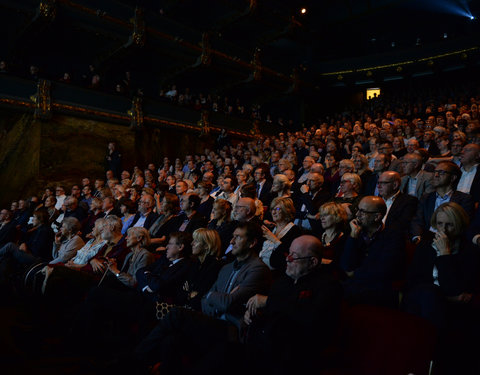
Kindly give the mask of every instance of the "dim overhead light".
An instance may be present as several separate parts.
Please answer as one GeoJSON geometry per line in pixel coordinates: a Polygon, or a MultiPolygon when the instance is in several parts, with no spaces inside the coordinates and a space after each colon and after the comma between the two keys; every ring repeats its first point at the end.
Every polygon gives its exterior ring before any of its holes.
{"type": "Polygon", "coordinates": [[[303,8],[300,10],[301,14],[306,14],[307,10],[306,8],[303,8]]]}

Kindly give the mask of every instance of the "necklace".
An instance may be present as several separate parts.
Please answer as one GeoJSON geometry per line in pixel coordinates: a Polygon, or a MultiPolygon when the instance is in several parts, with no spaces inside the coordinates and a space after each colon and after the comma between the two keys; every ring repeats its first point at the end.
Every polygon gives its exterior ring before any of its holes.
{"type": "Polygon", "coordinates": [[[324,232],[322,235],[321,240],[323,245],[325,246],[329,246],[331,245],[331,241],[336,238],[336,233],[334,232],[330,239],[331,240],[327,242],[327,232],[324,232]]]}

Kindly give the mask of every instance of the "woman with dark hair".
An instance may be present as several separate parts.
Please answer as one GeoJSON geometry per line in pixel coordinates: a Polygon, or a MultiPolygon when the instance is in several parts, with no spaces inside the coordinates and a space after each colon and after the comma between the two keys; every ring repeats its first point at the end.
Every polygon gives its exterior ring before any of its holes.
{"type": "Polygon", "coordinates": [[[137,208],[135,204],[132,200],[124,198],[120,198],[120,211],[123,216],[121,217],[122,223],[122,235],[125,235],[136,214],[137,208]]]}
{"type": "Polygon", "coordinates": [[[429,320],[438,327],[444,328],[448,315],[465,308],[472,297],[473,293],[478,292],[478,270],[480,265],[479,252],[464,236],[470,218],[461,206],[453,202],[441,204],[434,212],[430,224],[436,233],[429,232],[422,239],[415,251],[414,257],[409,269],[407,280],[407,292],[404,298],[404,306],[407,311],[421,316],[429,320]]]}
{"type": "Polygon", "coordinates": [[[210,196],[213,187],[211,182],[202,182],[204,181],[198,183],[196,190],[196,192],[200,198],[200,204],[197,209],[197,212],[204,216],[205,218],[210,219],[211,213],[215,199],[210,196]]]}
{"type": "Polygon", "coordinates": [[[177,196],[166,192],[162,201],[161,212],[158,218],[152,225],[149,230],[151,238],[151,243],[154,247],[164,244],[168,236],[179,227],[181,219],[178,214],[180,210],[180,203],[177,196]]]}

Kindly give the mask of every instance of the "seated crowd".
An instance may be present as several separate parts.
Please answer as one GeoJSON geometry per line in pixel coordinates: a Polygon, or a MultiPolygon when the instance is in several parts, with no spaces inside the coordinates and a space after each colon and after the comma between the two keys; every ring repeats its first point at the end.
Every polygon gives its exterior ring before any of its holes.
{"type": "Polygon", "coordinates": [[[480,125],[471,113],[475,98],[470,106],[446,106],[440,111],[413,118],[385,114],[382,119],[323,124],[296,132],[260,137],[255,141],[219,144],[217,149],[173,161],[166,156],[159,168],[152,162],[144,169],[123,170],[118,175],[107,169],[105,178],[85,179],[67,191],[62,185],[46,188],[43,195],[16,202],[0,212],[0,280],[6,291],[20,281],[49,301],[74,338],[76,349],[118,356],[126,368],[147,369],[158,363],[164,373],[177,373],[182,366],[203,373],[228,368],[242,350],[247,362],[280,374],[323,365],[319,359],[334,341],[342,306],[359,304],[378,305],[413,313],[431,322],[441,334],[454,327],[479,327],[474,317],[480,307],[480,169],[480,125]],[[134,350],[135,358],[121,359],[122,352],[134,350]],[[311,337],[317,337],[315,346],[308,345],[311,337]]]}

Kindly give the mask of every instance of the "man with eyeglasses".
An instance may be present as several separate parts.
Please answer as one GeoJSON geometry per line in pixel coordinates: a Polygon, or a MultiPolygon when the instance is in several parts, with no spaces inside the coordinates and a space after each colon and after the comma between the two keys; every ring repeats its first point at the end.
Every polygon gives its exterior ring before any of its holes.
{"type": "Polygon", "coordinates": [[[398,292],[393,288],[396,282],[404,279],[405,261],[405,237],[403,231],[394,226],[386,227],[382,220],[387,210],[387,206],[381,197],[367,196],[362,199],[359,204],[356,218],[350,222],[351,231],[345,245],[344,251],[341,257],[340,266],[345,272],[349,278],[344,284],[345,296],[350,303],[362,303],[394,307],[398,306],[398,292]]]}
{"type": "Polygon", "coordinates": [[[296,213],[295,224],[306,230],[311,230],[317,226],[314,218],[309,218],[308,215],[315,216],[318,212],[321,205],[331,199],[331,195],[330,192],[323,188],[324,178],[320,173],[309,173],[305,184],[300,187],[299,193],[294,195],[293,199],[296,209],[296,213]]]}
{"type": "Polygon", "coordinates": [[[380,197],[382,197],[385,202],[387,210],[382,222],[388,227],[394,225],[402,229],[406,233],[409,227],[404,223],[409,223],[415,213],[418,202],[417,198],[403,193],[400,191],[401,179],[399,173],[392,171],[386,171],[381,174],[377,183],[380,197]]]}
{"type": "Polygon", "coordinates": [[[55,193],[57,201],[56,205],[55,206],[56,209],[59,210],[61,209],[65,199],[66,199],[65,188],[62,186],[58,185],[56,188],[55,193]]]}
{"type": "Polygon", "coordinates": [[[373,173],[369,176],[363,190],[363,195],[373,195],[378,196],[378,189],[377,184],[380,174],[388,170],[391,163],[391,157],[383,153],[379,153],[376,157],[375,156],[373,173]]]}
{"type": "Polygon", "coordinates": [[[138,211],[135,216],[130,227],[143,227],[148,230],[149,230],[152,225],[156,220],[158,218],[158,214],[152,211],[155,205],[155,200],[153,196],[149,194],[143,194],[139,202],[139,206],[138,211]]]}
{"type": "Polygon", "coordinates": [[[275,281],[268,295],[257,294],[249,299],[243,322],[249,327],[247,340],[248,358],[258,373],[310,373],[312,368],[321,369],[321,360],[322,350],[330,344],[337,328],[342,292],[341,285],[333,279],[327,268],[321,265],[322,253],[322,244],[318,238],[308,235],[304,235],[297,238],[292,242],[286,259],[287,263],[286,272],[275,281]],[[313,337],[316,345],[310,345],[313,337]]]}
{"type": "Polygon", "coordinates": [[[442,204],[448,202],[455,202],[462,206],[470,217],[473,218],[474,208],[474,202],[471,196],[456,189],[461,176],[461,169],[454,163],[449,161],[445,161],[439,163],[435,169],[432,181],[433,192],[423,195],[419,202],[415,216],[412,220],[410,229],[412,240],[416,244],[420,241],[423,234],[431,228],[430,221],[434,211],[442,204]]]}

